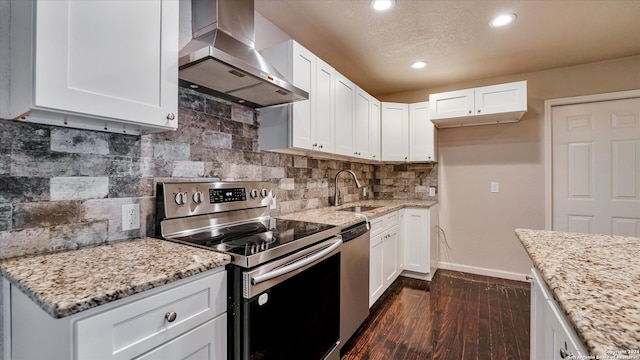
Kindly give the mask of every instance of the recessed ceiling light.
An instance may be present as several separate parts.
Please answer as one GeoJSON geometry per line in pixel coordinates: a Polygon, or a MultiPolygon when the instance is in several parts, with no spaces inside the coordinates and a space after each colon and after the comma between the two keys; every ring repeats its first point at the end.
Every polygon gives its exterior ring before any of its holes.
{"type": "Polygon", "coordinates": [[[395,4],[396,0],[372,0],[371,2],[371,6],[374,10],[379,11],[385,11],[391,9],[395,4]]]}
{"type": "Polygon", "coordinates": [[[429,64],[425,61],[416,61],[410,66],[415,69],[420,69],[425,67],[429,64]]]}
{"type": "Polygon", "coordinates": [[[489,23],[491,27],[499,27],[504,26],[512,22],[516,19],[516,15],[512,13],[506,13],[508,14],[503,14],[499,15],[496,17],[489,23]]]}

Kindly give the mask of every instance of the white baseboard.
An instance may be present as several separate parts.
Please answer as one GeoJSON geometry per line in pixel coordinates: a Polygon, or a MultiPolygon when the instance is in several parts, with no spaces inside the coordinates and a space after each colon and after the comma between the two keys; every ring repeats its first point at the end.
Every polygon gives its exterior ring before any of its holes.
{"type": "Polygon", "coordinates": [[[403,270],[400,275],[401,276],[417,279],[422,280],[431,281],[433,276],[433,274],[429,273],[421,273],[405,270],[403,270]]]}
{"type": "Polygon", "coordinates": [[[438,262],[438,268],[440,269],[456,271],[480,275],[493,277],[506,279],[527,282],[529,281],[526,278],[529,274],[504,271],[493,269],[471,266],[451,263],[445,262],[438,262]]]}

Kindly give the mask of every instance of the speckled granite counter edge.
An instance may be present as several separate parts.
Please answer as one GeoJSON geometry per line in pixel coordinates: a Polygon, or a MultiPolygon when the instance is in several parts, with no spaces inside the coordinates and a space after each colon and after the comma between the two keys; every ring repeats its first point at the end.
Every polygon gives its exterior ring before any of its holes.
{"type": "Polygon", "coordinates": [[[626,257],[627,262],[633,261],[640,248],[640,238],[605,235],[597,235],[526,229],[516,229],[516,234],[551,293],[553,298],[580,339],[591,355],[607,356],[612,351],[640,351],[640,344],[637,337],[640,332],[640,313],[634,310],[638,306],[640,295],[629,283],[620,284],[625,279],[640,279],[640,267],[615,266],[604,253],[612,252],[626,257]],[[631,309],[631,313],[618,313],[617,309],[631,309]],[[616,301],[607,301],[610,297],[616,301]],[[618,289],[625,293],[617,293],[618,289]]]}
{"type": "MultiPolygon", "coordinates": [[[[231,260],[229,255],[209,250],[204,250],[159,239],[145,238],[104,244],[80,249],[48,254],[40,254],[0,260],[0,274],[54,318],[62,318],[117,300],[210,270],[227,265],[231,260]],[[47,272],[65,272],[65,268],[74,266],[72,258],[77,259],[75,266],[79,263],[85,274],[79,276],[79,283],[93,285],[95,290],[65,292],[64,286],[60,288],[55,288],[55,282],[47,272]],[[81,266],[85,263],[81,257],[87,257],[96,252],[108,253],[115,247],[120,247],[132,256],[121,258],[116,266],[104,265],[108,270],[100,274],[92,273],[90,268],[81,266]],[[171,265],[159,263],[147,263],[148,273],[127,273],[123,270],[140,270],[140,262],[136,264],[135,253],[136,247],[145,249],[143,251],[157,251],[157,255],[151,254],[138,260],[173,258],[171,265]],[[181,258],[191,258],[182,264],[175,265],[175,250],[184,251],[181,258]],[[114,286],[105,285],[98,280],[109,278],[113,281],[114,286]],[[55,262],[47,259],[62,259],[56,268],[55,262]],[[38,273],[38,266],[49,268],[38,273]],[[116,270],[110,274],[109,269],[116,270]]],[[[59,280],[70,286],[72,278],[59,280]]],[[[105,256],[98,256],[97,261],[104,260],[105,256]]]]}
{"type": "Polygon", "coordinates": [[[363,200],[344,204],[335,207],[331,206],[327,207],[298,211],[279,215],[274,217],[290,220],[307,221],[345,227],[362,221],[364,217],[371,219],[375,218],[406,208],[430,208],[438,204],[438,201],[424,200],[363,200]],[[354,206],[376,206],[379,208],[372,210],[359,213],[340,210],[354,206]]]}

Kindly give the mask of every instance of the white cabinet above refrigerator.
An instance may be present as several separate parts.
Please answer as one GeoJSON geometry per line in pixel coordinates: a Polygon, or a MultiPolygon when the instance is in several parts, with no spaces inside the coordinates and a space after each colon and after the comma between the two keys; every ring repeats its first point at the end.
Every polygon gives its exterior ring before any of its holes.
{"type": "Polygon", "coordinates": [[[515,82],[453,91],[429,95],[430,110],[429,114],[432,122],[437,128],[441,128],[518,122],[527,110],[527,81],[515,82]]]}

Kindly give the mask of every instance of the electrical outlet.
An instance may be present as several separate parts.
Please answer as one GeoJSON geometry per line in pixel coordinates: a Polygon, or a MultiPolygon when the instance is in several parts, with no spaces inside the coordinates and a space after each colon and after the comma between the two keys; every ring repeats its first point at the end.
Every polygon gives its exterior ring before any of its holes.
{"type": "Polygon", "coordinates": [[[430,188],[429,186],[429,196],[431,197],[435,197],[436,195],[436,187],[431,186],[430,188]]]}
{"type": "Polygon", "coordinates": [[[134,230],[140,228],[140,208],[139,204],[128,204],[126,205],[122,205],[122,231],[134,230]]]}
{"type": "Polygon", "coordinates": [[[367,191],[368,193],[367,187],[363,187],[363,197],[367,197],[367,191]]]}

